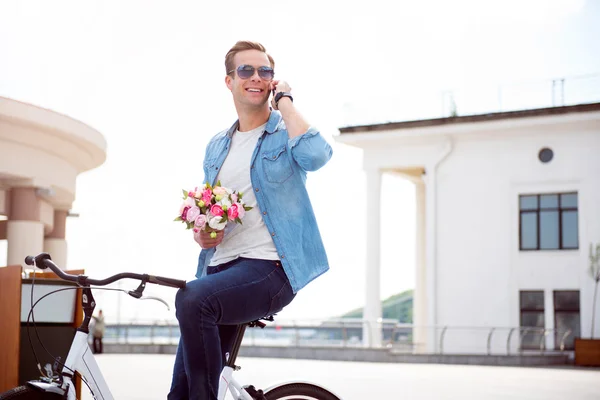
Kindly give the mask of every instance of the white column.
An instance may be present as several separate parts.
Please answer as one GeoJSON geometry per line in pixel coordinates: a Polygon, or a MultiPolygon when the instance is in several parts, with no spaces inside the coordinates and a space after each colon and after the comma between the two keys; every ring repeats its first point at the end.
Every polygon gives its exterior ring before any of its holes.
{"type": "Polygon", "coordinates": [[[380,294],[380,234],[381,216],[380,212],[381,206],[381,172],[378,170],[368,170],[366,174],[366,206],[365,210],[371,210],[367,214],[366,231],[366,294],[364,312],[363,317],[365,320],[363,327],[363,342],[364,346],[380,347],[382,342],[381,319],[382,314],[380,294]]]}
{"type": "MultiPolygon", "coordinates": [[[[555,328],[554,319],[554,291],[551,289],[546,289],[544,292],[544,308],[545,328],[551,330],[555,328]]],[[[555,343],[555,332],[551,331],[545,338],[545,343],[546,349],[550,350],[554,349],[555,343]]]]}
{"type": "Polygon", "coordinates": [[[43,223],[35,221],[13,221],[9,220],[7,224],[7,265],[21,265],[25,266],[24,260],[27,255],[37,255],[43,251],[44,226],[43,223]]]}
{"type": "Polygon", "coordinates": [[[24,265],[24,258],[29,255],[36,255],[43,251],[44,229],[44,225],[40,219],[40,201],[35,192],[35,188],[31,187],[14,187],[10,189],[9,198],[9,212],[7,224],[7,265],[24,265]]]}
{"type": "Polygon", "coordinates": [[[44,251],[49,254],[56,265],[63,269],[67,269],[67,243],[65,239],[66,229],[66,220],[68,211],[64,210],[54,210],[53,219],[53,230],[46,237],[44,241],[44,251]]]}
{"type": "Polygon", "coordinates": [[[66,269],[67,255],[67,243],[65,239],[46,238],[43,245],[44,249],[44,252],[48,253],[51,257],[53,262],[62,269],[66,269]]]}
{"type": "Polygon", "coordinates": [[[426,248],[426,244],[425,185],[423,180],[415,181],[416,204],[416,285],[413,297],[413,338],[414,348],[416,353],[424,353],[427,349],[428,330],[427,309],[426,260],[425,254],[426,248]]]}
{"type": "Polygon", "coordinates": [[[437,325],[437,321],[436,304],[437,300],[436,263],[436,253],[437,249],[436,236],[436,192],[435,169],[431,167],[426,169],[426,174],[424,178],[425,184],[425,210],[426,220],[425,224],[426,230],[425,237],[426,251],[425,264],[427,309],[426,307],[427,321],[427,338],[426,351],[430,353],[436,353],[438,350],[438,338],[441,331],[437,325]]]}

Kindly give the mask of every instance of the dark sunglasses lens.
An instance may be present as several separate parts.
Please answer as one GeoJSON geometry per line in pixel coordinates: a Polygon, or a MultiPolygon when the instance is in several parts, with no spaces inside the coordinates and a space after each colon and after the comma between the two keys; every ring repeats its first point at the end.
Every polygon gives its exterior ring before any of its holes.
{"type": "Polygon", "coordinates": [[[266,80],[270,80],[273,79],[274,75],[274,71],[272,68],[266,67],[259,67],[258,69],[258,73],[259,77],[266,80]]]}
{"type": "Polygon", "coordinates": [[[242,65],[237,68],[238,76],[242,79],[247,79],[251,77],[254,73],[255,70],[254,67],[247,65],[242,65]]]}

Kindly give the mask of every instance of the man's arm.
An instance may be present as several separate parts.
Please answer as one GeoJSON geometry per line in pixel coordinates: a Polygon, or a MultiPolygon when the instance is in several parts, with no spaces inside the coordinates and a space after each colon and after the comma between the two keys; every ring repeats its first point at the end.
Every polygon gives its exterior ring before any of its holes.
{"type": "MultiPolygon", "coordinates": [[[[290,152],[295,161],[306,171],[314,171],[320,168],[328,162],[332,155],[332,148],[325,140],[316,129],[312,128],[296,108],[292,101],[289,97],[281,97],[276,108],[273,98],[272,103],[274,108],[280,111],[288,132],[290,152]]],[[[272,81],[277,92],[291,92],[291,88],[285,81],[272,81]]]]}
{"type": "MultiPolygon", "coordinates": [[[[278,109],[281,113],[288,131],[288,135],[290,139],[304,134],[308,129],[310,125],[308,123],[298,111],[292,101],[289,97],[282,97],[276,106],[274,102],[274,95],[272,101],[273,108],[278,109]]],[[[273,86],[275,89],[275,94],[282,92],[286,92],[291,93],[291,88],[287,82],[281,81],[273,81],[273,86]]]]}

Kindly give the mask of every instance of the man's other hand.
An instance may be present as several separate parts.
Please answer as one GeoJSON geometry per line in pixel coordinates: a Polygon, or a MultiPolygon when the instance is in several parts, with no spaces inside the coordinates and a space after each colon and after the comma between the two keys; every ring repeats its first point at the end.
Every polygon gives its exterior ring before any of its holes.
{"type": "Polygon", "coordinates": [[[223,239],[224,235],[224,230],[215,231],[216,237],[212,239],[210,235],[212,231],[207,231],[201,230],[198,232],[194,232],[194,239],[203,249],[207,249],[215,247],[221,243],[223,239]]]}

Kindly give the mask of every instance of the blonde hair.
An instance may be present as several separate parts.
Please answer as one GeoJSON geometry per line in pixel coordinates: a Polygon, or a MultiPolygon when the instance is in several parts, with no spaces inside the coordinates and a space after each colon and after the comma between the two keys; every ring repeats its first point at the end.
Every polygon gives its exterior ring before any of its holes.
{"type": "Polygon", "coordinates": [[[234,58],[237,53],[242,51],[249,50],[257,50],[262,52],[266,54],[273,69],[275,63],[273,57],[266,52],[265,47],[261,44],[257,42],[247,41],[238,41],[227,53],[225,58],[225,62],[226,74],[230,74],[235,68],[234,62],[234,58]]]}

